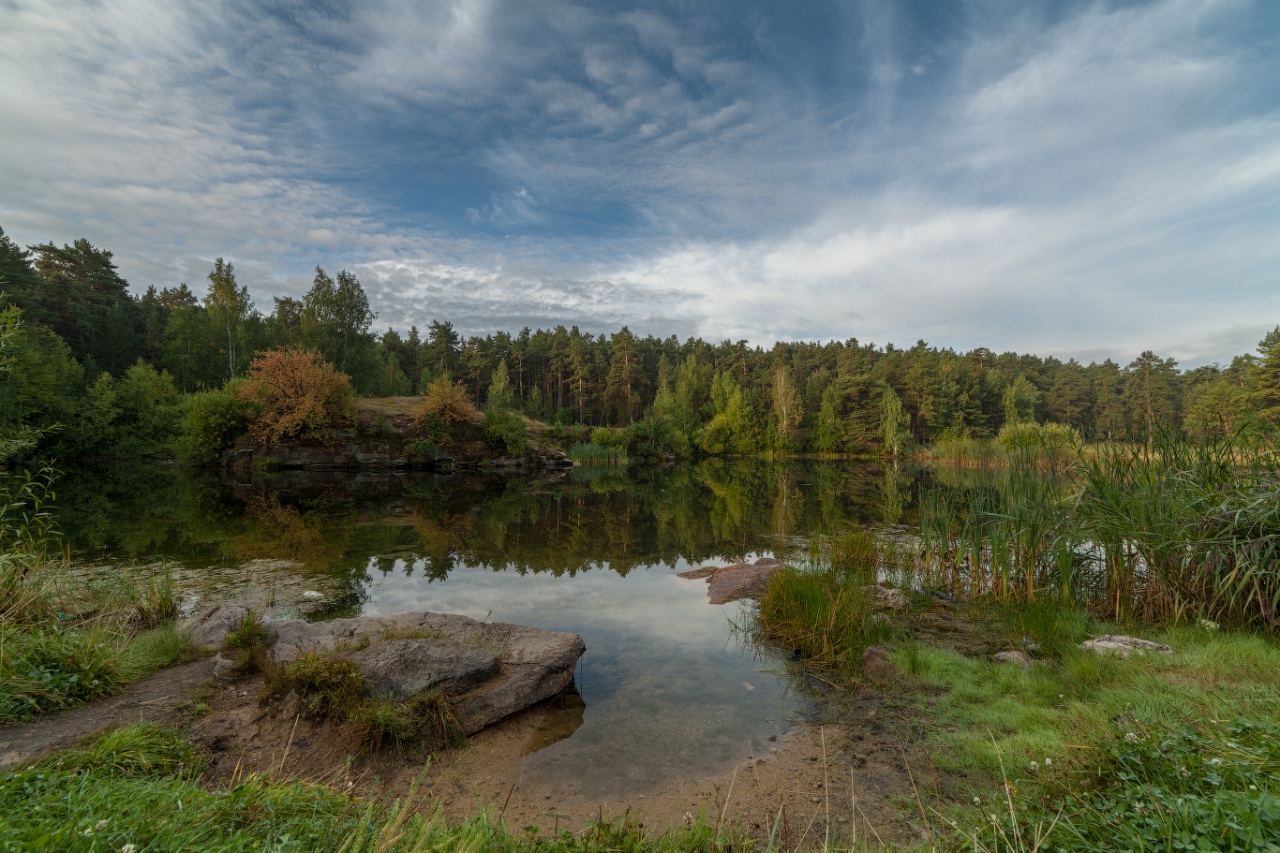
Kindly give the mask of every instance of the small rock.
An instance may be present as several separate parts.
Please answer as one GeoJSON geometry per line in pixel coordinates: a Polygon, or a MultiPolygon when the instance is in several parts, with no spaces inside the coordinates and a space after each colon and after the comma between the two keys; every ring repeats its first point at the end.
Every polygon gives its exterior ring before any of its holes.
{"type": "Polygon", "coordinates": [[[1006,663],[1015,664],[1025,669],[1029,669],[1032,665],[1032,662],[1028,655],[1020,651],[1004,651],[994,655],[994,660],[1001,663],[1006,663]]]}
{"type": "Polygon", "coordinates": [[[871,606],[878,608],[896,610],[906,609],[909,605],[909,601],[905,593],[901,589],[883,587],[877,584],[864,586],[864,590],[869,597],[871,606]]]}
{"type": "Polygon", "coordinates": [[[1122,635],[1105,635],[1083,642],[1080,647],[1101,654],[1114,653],[1126,658],[1135,652],[1144,654],[1148,653],[1171,654],[1173,650],[1170,646],[1138,638],[1122,635]]]}
{"type": "Polygon", "coordinates": [[[318,600],[324,597],[322,593],[314,590],[307,590],[302,593],[302,597],[305,599],[318,600]]]}
{"type": "Polygon", "coordinates": [[[250,612],[248,607],[236,604],[223,604],[215,607],[203,614],[186,621],[180,626],[180,630],[185,633],[193,646],[216,648],[221,647],[228,633],[237,628],[250,612]]]}
{"type": "Polygon", "coordinates": [[[876,682],[884,682],[893,678],[896,674],[896,670],[885,651],[879,645],[871,645],[864,651],[861,661],[861,673],[863,678],[876,682]]]}

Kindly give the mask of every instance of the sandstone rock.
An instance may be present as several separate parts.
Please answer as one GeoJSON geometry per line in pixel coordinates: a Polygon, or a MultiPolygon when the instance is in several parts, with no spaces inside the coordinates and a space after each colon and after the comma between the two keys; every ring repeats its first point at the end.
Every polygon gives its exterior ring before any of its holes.
{"type": "Polygon", "coordinates": [[[721,569],[721,567],[711,566],[704,566],[699,568],[679,573],[678,577],[689,579],[703,579],[711,576],[721,569]]]}
{"type": "Polygon", "coordinates": [[[1028,670],[1032,665],[1032,660],[1027,654],[1021,651],[1004,651],[994,655],[994,660],[1001,663],[1006,663],[1015,664],[1028,670]]]}
{"type": "Polygon", "coordinates": [[[201,615],[188,619],[180,626],[180,630],[186,634],[192,645],[197,647],[220,648],[228,634],[233,630],[249,615],[250,611],[248,607],[236,604],[223,604],[215,607],[201,615]]]}
{"type": "Polygon", "coordinates": [[[375,697],[402,700],[440,687],[456,693],[474,689],[499,673],[497,656],[485,650],[444,640],[399,639],[373,643],[361,650],[342,654],[359,668],[369,690],[375,697]]]}
{"type": "Polygon", "coordinates": [[[708,594],[711,604],[722,604],[747,597],[759,598],[767,587],[768,577],[784,565],[774,558],[761,558],[752,564],[739,564],[718,570],[710,577],[708,594]]]}
{"type": "Polygon", "coordinates": [[[1170,646],[1138,638],[1122,635],[1104,635],[1081,643],[1081,648],[1103,654],[1112,653],[1127,657],[1135,652],[1144,654],[1149,653],[1171,654],[1173,650],[1170,646]]]}
{"type": "MultiPolygon", "coordinates": [[[[266,653],[275,663],[287,663],[305,652],[336,654],[351,660],[360,670],[372,695],[403,700],[427,691],[438,691],[451,700],[463,731],[470,735],[530,706],[557,696],[573,683],[575,664],[586,648],[579,635],[500,623],[483,623],[460,615],[414,612],[385,617],[361,617],[310,623],[293,619],[271,620],[272,642],[266,653]]],[[[213,637],[221,627],[222,632],[211,645],[220,645],[226,633],[248,610],[242,607],[222,606],[192,622],[202,626],[202,637],[213,637]]]]}
{"type": "Polygon", "coordinates": [[[877,584],[863,587],[868,597],[871,607],[896,610],[906,609],[909,605],[909,600],[904,592],[900,589],[884,587],[877,584]]]}

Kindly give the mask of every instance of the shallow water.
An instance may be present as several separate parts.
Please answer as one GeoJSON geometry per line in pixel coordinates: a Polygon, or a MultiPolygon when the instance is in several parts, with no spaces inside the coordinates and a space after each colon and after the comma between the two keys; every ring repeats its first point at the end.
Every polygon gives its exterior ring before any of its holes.
{"type": "Polygon", "coordinates": [[[807,706],[775,653],[746,648],[732,627],[750,617],[751,604],[709,605],[704,581],[680,579],[675,573],[701,565],[801,551],[812,534],[837,532],[855,523],[898,523],[910,502],[910,483],[893,472],[838,463],[713,463],[670,468],[592,471],[524,478],[338,475],[287,475],[239,481],[152,467],[73,473],[63,480],[60,521],[74,555],[95,560],[164,558],[173,562],[191,607],[245,596],[276,612],[297,611],[310,618],[432,610],[581,634],[588,650],[577,667],[576,686],[582,700],[549,717],[521,771],[579,793],[609,795],[643,792],[724,769],[752,753],[759,755],[807,706]]]}

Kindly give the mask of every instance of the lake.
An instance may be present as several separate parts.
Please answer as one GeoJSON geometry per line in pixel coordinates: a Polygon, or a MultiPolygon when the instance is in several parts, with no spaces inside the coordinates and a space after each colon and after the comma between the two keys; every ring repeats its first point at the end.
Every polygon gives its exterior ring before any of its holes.
{"type": "Polygon", "coordinates": [[[676,577],[686,569],[768,555],[802,559],[813,537],[863,525],[894,528],[911,521],[916,483],[893,469],[845,462],[710,461],[665,467],[585,468],[523,476],[282,472],[244,477],[155,466],[127,466],[68,472],[59,483],[59,523],[73,556],[112,569],[120,561],[166,561],[173,565],[190,612],[229,599],[248,600],[272,615],[297,614],[310,619],[429,610],[579,633],[588,647],[575,676],[582,704],[558,730],[532,745],[521,770],[526,776],[571,777],[588,790],[621,795],[691,779],[760,751],[810,706],[779,653],[746,645],[733,626],[751,618],[751,602],[711,606],[704,583],[676,577]]]}

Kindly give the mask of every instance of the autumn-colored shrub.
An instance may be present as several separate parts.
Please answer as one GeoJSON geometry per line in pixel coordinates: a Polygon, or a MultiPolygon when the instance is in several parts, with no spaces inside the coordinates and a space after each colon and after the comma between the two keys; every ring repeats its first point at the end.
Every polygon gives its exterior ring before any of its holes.
{"type": "Polygon", "coordinates": [[[277,444],[287,440],[318,444],[329,443],[334,430],[351,428],[357,419],[349,377],[337,371],[317,353],[295,348],[283,348],[260,353],[249,367],[246,380],[240,390],[240,396],[249,408],[249,432],[255,440],[264,444],[277,444]]]}
{"type": "Polygon", "coordinates": [[[447,446],[451,435],[459,425],[478,421],[481,414],[461,384],[456,384],[445,378],[439,378],[430,384],[425,394],[413,413],[413,422],[420,435],[441,446],[447,446]]]}

